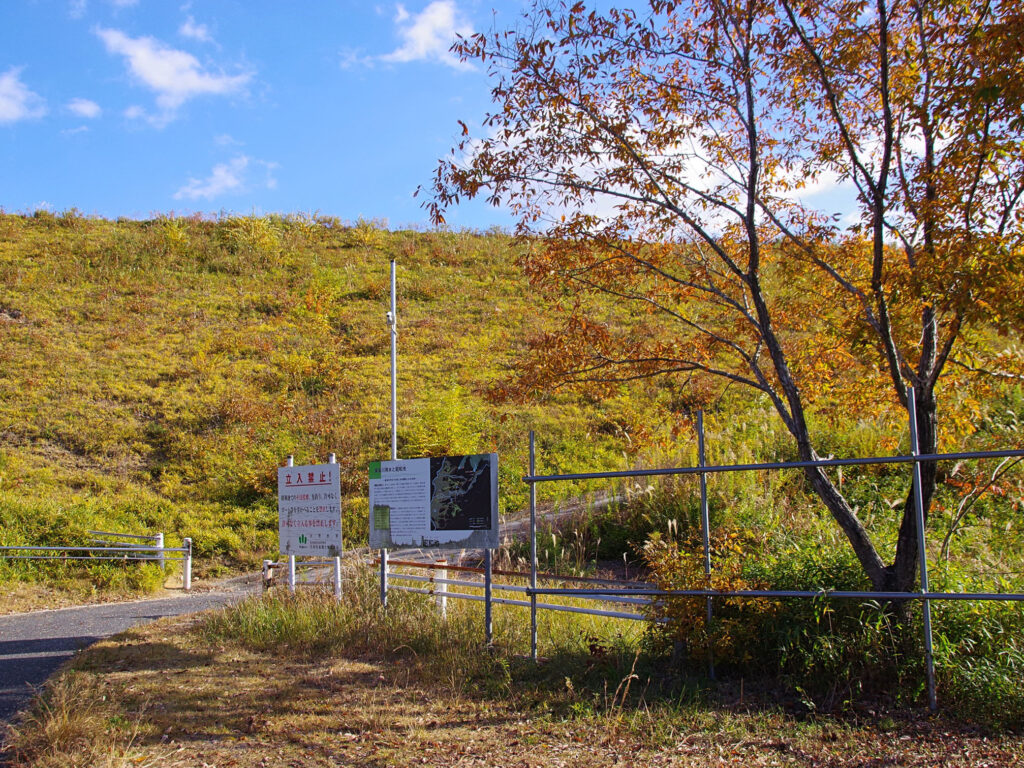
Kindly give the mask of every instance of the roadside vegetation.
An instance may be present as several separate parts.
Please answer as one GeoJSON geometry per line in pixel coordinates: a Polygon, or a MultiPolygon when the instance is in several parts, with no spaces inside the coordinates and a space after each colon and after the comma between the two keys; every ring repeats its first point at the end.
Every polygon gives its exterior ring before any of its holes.
{"type": "Polygon", "coordinates": [[[484,648],[481,606],[451,600],[446,622],[428,597],[394,593],[387,611],[380,610],[372,574],[363,573],[347,584],[343,604],[314,593],[256,598],[204,617],[160,621],[90,648],[56,679],[9,735],[7,757],[14,767],[162,765],[273,766],[303,765],[586,766],[641,765],[696,767],[735,764],[754,766],[852,766],[875,765],[1020,766],[1023,736],[948,714],[928,718],[911,709],[865,702],[839,716],[810,709],[798,699],[780,703],[769,684],[755,676],[716,685],[698,675],[685,675],[650,650],[641,625],[563,614],[542,614],[539,666],[529,659],[528,615],[522,608],[497,607],[494,646],[484,648]]]}

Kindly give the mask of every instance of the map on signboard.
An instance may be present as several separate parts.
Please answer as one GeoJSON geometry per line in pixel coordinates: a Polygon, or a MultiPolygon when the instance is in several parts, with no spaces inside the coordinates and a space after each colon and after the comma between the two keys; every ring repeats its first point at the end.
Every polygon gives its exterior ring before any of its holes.
{"type": "Polygon", "coordinates": [[[374,548],[392,548],[399,546],[462,548],[494,548],[498,547],[497,454],[425,458],[395,461],[375,462],[370,465],[370,546],[374,548]]]}
{"type": "Polygon", "coordinates": [[[430,519],[430,531],[452,530],[486,530],[490,527],[489,457],[482,455],[435,458],[430,459],[431,480],[430,519]]]}

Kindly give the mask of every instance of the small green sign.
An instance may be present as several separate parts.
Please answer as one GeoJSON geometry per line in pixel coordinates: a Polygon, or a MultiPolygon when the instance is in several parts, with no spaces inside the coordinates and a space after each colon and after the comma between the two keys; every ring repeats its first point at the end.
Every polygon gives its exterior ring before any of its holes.
{"type": "Polygon", "coordinates": [[[381,479],[381,462],[371,462],[369,466],[369,478],[372,480],[377,479],[381,479]]]}
{"type": "Polygon", "coordinates": [[[373,508],[373,529],[379,531],[389,531],[391,527],[390,516],[390,506],[384,505],[375,505],[373,508]]]}

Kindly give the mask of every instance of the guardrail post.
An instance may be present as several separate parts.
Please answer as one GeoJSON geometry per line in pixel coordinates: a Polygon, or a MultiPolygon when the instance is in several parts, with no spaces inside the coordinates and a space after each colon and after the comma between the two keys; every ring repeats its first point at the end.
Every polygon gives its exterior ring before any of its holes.
{"type": "Polygon", "coordinates": [[[164,548],[164,535],[161,531],[154,536],[154,541],[155,545],[158,549],[157,559],[158,559],[161,570],[166,572],[166,564],[164,548]]]}
{"type": "Polygon", "coordinates": [[[192,538],[183,538],[183,545],[183,590],[187,592],[191,590],[192,574],[192,538]]]}
{"type": "Polygon", "coordinates": [[[288,586],[290,593],[295,594],[296,588],[296,559],[294,555],[288,555],[288,586]]]}
{"type": "Polygon", "coordinates": [[[271,565],[273,561],[266,559],[262,560],[262,589],[265,593],[269,588],[271,584],[272,574],[272,570],[271,565]]]}
{"type": "MultiPolygon", "coordinates": [[[[431,569],[431,581],[434,582],[433,586],[435,594],[436,603],[442,619],[447,620],[447,586],[444,582],[448,577],[448,573],[447,568],[431,569]]],[[[442,559],[437,561],[437,565],[447,566],[447,559],[442,559]]]]}

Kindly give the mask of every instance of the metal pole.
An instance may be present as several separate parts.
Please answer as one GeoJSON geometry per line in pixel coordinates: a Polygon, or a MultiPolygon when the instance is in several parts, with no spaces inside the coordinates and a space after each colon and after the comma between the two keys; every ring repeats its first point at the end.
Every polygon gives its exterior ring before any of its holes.
{"type": "Polygon", "coordinates": [[[166,563],[164,549],[164,534],[161,532],[155,535],[154,540],[155,538],[154,544],[159,550],[157,557],[161,570],[166,572],[166,563]]]}
{"type": "MultiPolygon", "coordinates": [[[[436,579],[442,580],[442,583],[435,584],[434,589],[436,597],[436,603],[442,619],[447,619],[447,584],[443,583],[443,580],[447,580],[449,571],[445,568],[437,571],[436,579]]],[[[447,565],[447,559],[438,560],[439,565],[447,565]]],[[[435,577],[433,570],[431,573],[431,580],[434,581],[435,577]]]]}
{"type": "MultiPolygon", "coordinates": [[[[334,595],[336,600],[340,602],[342,598],[341,556],[340,552],[343,552],[343,535],[342,537],[341,546],[339,551],[339,555],[334,558],[333,568],[334,576],[334,595]]],[[[329,453],[328,463],[333,465],[337,464],[336,453],[329,453]]]]}
{"type": "Polygon", "coordinates": [[[183,554],[183,589],[187,592],[191,590],[192,574],[192,538],[185,538],[183,541],[183,547],[185,551],[183,554]]]}
{"type": "Polygon", "coordinates": [[[336,600],[340,602],[342,599],[342,588],[341,565],[341,557],[339,556],[334,558],[334,595],[336,600]]]}
{"type": "MultiPolygon", "coordinates": [[[[929,585],[926,554],[924,505],[921,469],[920,460],[915,460],[913,467],[913,476],[920,575],[920,588],[922,595],[930,592],[929,585]]],[[[931,621],[930,600],[923,600],[923,615],[926,671],[930,711],[937,711],[937,706],[934,666],[933,643],[931,621]]],[[[908,408],[910,423],[911,454],[916,458],[920,456],[916,407],[916,394],[913,387],[908,387],[908,408]]]]}
{"type": "MultiPolygon", "coordinates": [[[[397,293],[396,262],[393,258],[390,263],[390,310],[387,314],[387,320],[390,331],[390,370],[391,420],[391,461],[397,461],[397,293]]],[[[387,549],[380,549],[380,600],[383,607],[387,607],[388,554],[387,549]]]]}
{"type": "MultiPolygon", "coordinates": [[[[295,559],[294,555],[288,555],[288,569],[287,582],[290,593],[294,594],[296,589],[295,582],[295,559]]],[[[294,455],[288,455],[286,464],[289,468],[294,466],[294,455]]]]}
{"type": "MultiPolygon", "coordinates": [[[[537,520],[536,497],[536,483],[530,480],[530,586],[533,591],[537,588],[537,520]]],[[[531,594],[530,598],[531,616],[531,655],[534,661],[538,660],[537,632],[537,601],[536,594],[531,594]]],[[[535,433],[532,429],[529,434],[529,476],[534,477],[536,473],[535,460],[535,433]]]]}
{"type": "MultiPolygon", "coordinates": [[[[704,554],[704,562],[707,587],[711,587],[710,523],[707,490],[707,477],[705,472],[701,472],[699,477],[700,481],[702,534],[704,554]]],[[[701,468],[706,467],[705,438],[703,411],[699,410],[697,416],[698,448],[698,463],[701,468]]],[[[710,634],[710,629],[713,618],[713,599],[709,596],[706,601],[706,629],[710,634]]],[[[709,645],[708,655],[709,677],[715,680],[715,673],[713,651],[709,645]]]]}
{"type": "Polygon", "coordinates": [[[492,552],[489,548],[485,550],[485,560],[484,564],[485,572],[484,576],[485,618],[485,630],[486,644],[490,647],[493,641],[492,602],[492,585],[493,581],[492,564],[492,552]]]}

